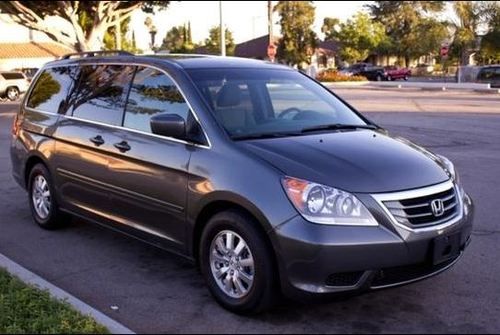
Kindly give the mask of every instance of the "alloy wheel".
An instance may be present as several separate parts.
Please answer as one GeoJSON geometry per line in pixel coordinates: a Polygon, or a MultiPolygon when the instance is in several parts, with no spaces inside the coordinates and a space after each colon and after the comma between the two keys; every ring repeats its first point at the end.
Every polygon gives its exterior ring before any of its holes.
{"type": "Polygon", "coordinates": [[[210,249],[210,266],[212,275],[220,289],[227,295],[232,298],[239,299],[245,297],[253,287],[255,271],[254,261],[251,250],[245,240],[239,235],[233,231],[225,230],[217,234],[212,241],[210,249]]]}
{"type": "Polygon", "coordinates": [[[7,92],[7,96],[9,100],[14,101],[18,99],[19,97],[19,90],[16,88],[9,88],[7,92]]]}
{"type": "Polygon", "coordinates": [[[50,214],[51,206],[51,197],[49,185],[45,177],[41,175],[37,175],[34,180],[32,186],[32,197],[33,207],[37,215],[43,220],[47,219],[50,214]]]}

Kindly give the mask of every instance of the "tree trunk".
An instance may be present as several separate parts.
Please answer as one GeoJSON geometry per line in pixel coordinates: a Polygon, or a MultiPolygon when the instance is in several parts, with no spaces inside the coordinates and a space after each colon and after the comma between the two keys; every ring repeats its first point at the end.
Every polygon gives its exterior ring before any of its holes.
{"type": "Polygon", "coordinates": [[[93,30],[89,33],[87,38],[85,39],[84,43],[80,43],[81,46],[83,50],[81,51],[100,51],[102,50],[104,34],[105,34],[105,30],[101,27],[100,27],[93,30]]]}
{"type": "Polygon", "coordinates": [[[409,68],[410,62],[410,57],[406,55],[405,56],[405,67],[408,68],[409,68]]]}
{"type": "Polygon", "coordinates": [[[118,22],[115,26],[115,48],[116,50],[120,50],[122,49],[121,30],[121,24],[118,22]]]}

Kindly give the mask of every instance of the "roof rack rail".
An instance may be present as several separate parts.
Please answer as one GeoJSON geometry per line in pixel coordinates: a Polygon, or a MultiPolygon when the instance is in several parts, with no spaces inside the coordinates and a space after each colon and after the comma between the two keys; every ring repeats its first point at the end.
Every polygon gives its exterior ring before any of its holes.
{"type": "Polygon", "coordinates": [[[126,51],[116,50],[108,50],[104,51],[92,51],[73,53],[67,54],[61,57],[61,59],[69,59],[75,57],[92,57],[109,55],[112,56],[116,55],[121,56],[133,56],[135,55],[131,53],[126,51]]]}

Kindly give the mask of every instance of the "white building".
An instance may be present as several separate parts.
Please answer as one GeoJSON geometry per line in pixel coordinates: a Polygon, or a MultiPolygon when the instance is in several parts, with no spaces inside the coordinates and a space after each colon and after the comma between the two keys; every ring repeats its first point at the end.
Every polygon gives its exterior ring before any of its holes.
{"type": "Polygon", "coordinates": [[[72,49],[53,41],[43,33],[34,31],[17,24],[11,20],[9,15],[5,14],[0,14],[0,51],[0,71],[19,70],[23,69],[38,68],[42,67],[46,63],[56,59],[65,54],[74,52],[72,49]]]}

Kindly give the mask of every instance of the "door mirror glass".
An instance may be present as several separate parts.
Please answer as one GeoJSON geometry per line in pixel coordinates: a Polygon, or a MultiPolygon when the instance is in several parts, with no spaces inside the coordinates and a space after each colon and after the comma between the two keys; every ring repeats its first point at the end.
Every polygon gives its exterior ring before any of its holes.
{"type": "Polygon", "coordinates": [[[154,134],[169,137],[181,139],[186,139],[186,122],[181,116],[177,114],[162,113],[152,116],[150,120],[151,129],[154,134]]]}

